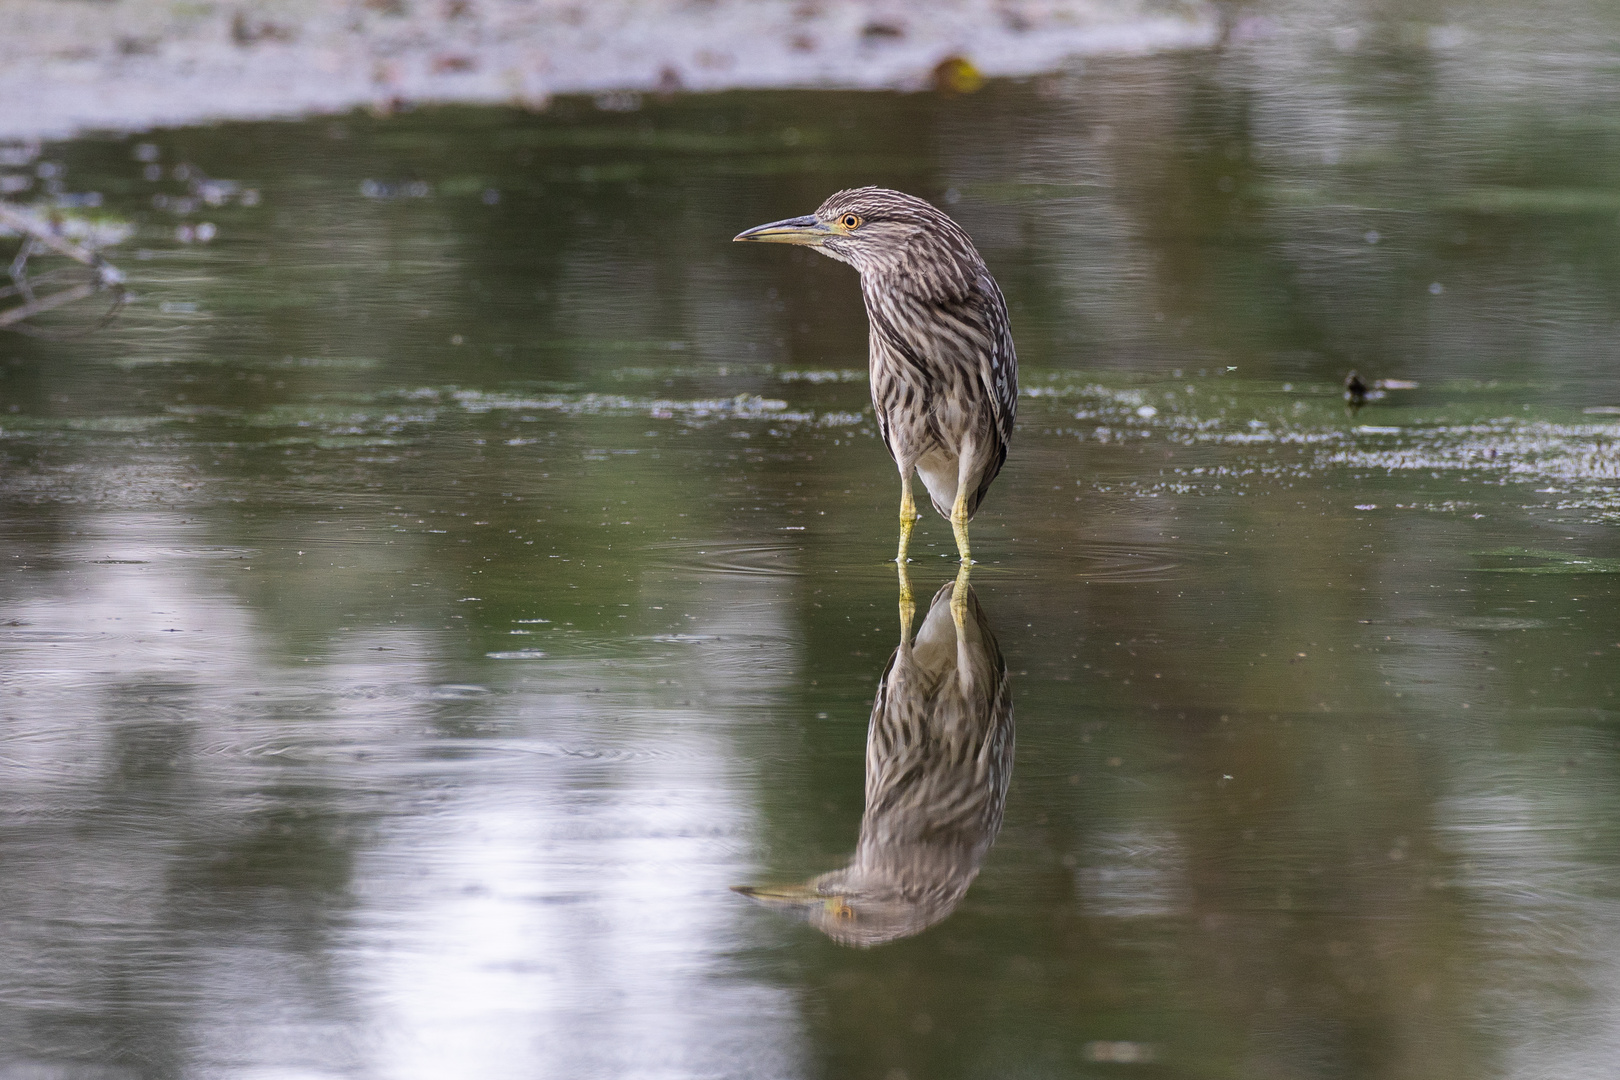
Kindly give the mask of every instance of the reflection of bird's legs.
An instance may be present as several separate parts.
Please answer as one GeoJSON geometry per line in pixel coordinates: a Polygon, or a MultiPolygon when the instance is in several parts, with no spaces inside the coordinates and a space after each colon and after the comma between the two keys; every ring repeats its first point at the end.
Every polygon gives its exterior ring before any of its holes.
{"type": "Polygon", "coordinates": [[[909,575],[905,562],[901,561],[898,565],[899,589],[899,615],[901,626],[901,645],[909,644],[915,612],[915,608],[909,575]]]}
{"type": "Polygon", "coordinates": [[[968,613],[967,597],[970,591],[970,566],[964,562],[952,587],[951,610],[955,629],[957,656],[957,677],[959,688],[965,700],[974,700],[976,666],[974,662],[965,625],[968,613]]]}
{"type": "MultiPolygon", "coordinates": [[[[900,533],[898,552],[896,560],[903,568],[907,560],[910,539],[914,524],[919,517],[912,494],[912,469],[902,469],[902,499],[899,513],[900,533]]],[[[904,592],[909,600],[909,587],[904,592]]]]}
{"type": "Polygon", "coordinates": [[[969,584],[971,561],[963,560],[953,587],[951,602],[951,610],[957,633],[958,645],[963,641],[967,608],[967,596],[970,585],[969,584]]]}

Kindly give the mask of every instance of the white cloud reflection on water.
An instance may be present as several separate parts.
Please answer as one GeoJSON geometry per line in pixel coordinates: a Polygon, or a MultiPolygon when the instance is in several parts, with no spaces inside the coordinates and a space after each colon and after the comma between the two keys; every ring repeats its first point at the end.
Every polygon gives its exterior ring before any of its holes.
{"type": "MultiPolygon", "coordinates": [[[[443,636],[408,630],[305,636],[289,654],[284,609],[250,606],[236,591],[253,574],[250,549],[212,545],[208,531],[183,515],[112,512],[81,516],[70,557],[8,606],[4,648],[4,854],[0,1040],[43,1061],[107,1060],[85,1029],[41,1036],[42,1022],[58,1006],[80,1011],[110,1038],[211,1075],[380,1076],[687,1075],[717,1066],[792,1076],[798,1038],[791,999],[730,967],[746,910],[726,888],[748,875],[754,816],[720,714],[646,707],[635,660],[621,661],[606,696],[584,691],[603,674],[595,663],[499,682],[515,665],[481,665],[489,684],[453,683],[443,636]],[[125,971],[139,1000],[117,1007],[102,973],[125,971]],[[502,740],[456,733],[445,704],[464,722],[507,729],[502,740]]],[[[686,675],[693,695],[719,701],[779,684],[794,648],[770,616],[771,579],[734,577],[691,612],[705,663],[686,675]]],[[[331,595],[328,615],[356,598],[331,595]]]]}
{"type": "MultiPolygon", "coordinates": [[[[1494,976],[1481,996],[1480,1028],[1494,1033],[1505,1044],[1504,1076],[1580,1080],[1610,1077],[1620,1054],[1620,905],[1614,895],[1612,870],[1593,855],[1590,794],[1571,784],[1561,798],[1529,798],[1508,789],[1501,781],[1512,765],[1483,756],[1466,763],[1457,776],[1460,791],[1440,804],[1442,835],[1463,859],[1457,885],[1476,909],[1470,936],[1494,976]]],[[[1540,753],[1558,753],[1559,747],[1547,746],[1540,753]]]]}
{"type": "MultiPolygon", "coordinates": [[[[687,1076],[699,1073],[787,1076],[799,1073],[798,1016],[790,992],[744,977],[727,959],[747,936],[728,887],[748,876],[753,814],[722,718],[692,710],[653,712],[612,704],[652,676],[619,664],[609,696],[514,689],[497,711],[591,753],[540,760],[523,754],[474,757],[431,813],[404,816],[381,828],[382,840],[357,867],[362,903],[355,936],[383,1073],[397,1077],[573,1075],[687,1076]]],[[[702,667],[682,669],[688,692],[711,701],[760,691],[778,682],[791,643],[759,597],[777,584],[738,578],[716,587],[692,624],[703,648],[702,667]]],[[[594,665],[582,665],[562,681],[582,685],[603,675],[594,665]]]]}

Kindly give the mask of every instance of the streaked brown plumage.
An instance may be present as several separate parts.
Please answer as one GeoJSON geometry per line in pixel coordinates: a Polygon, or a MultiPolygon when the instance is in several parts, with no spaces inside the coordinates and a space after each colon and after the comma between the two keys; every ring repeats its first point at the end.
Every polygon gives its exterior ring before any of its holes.
{"type": "Polygon", "coordinates": [[[848,866],[795,886],[738,888],[759,903],[799,916],[844,945],[871,946],[914,935],[946,918],[962,900],[999,830],[1015,752],[1012,704],[1006,665],[989,624],[968,582],[964,574],[938,591],[914,642],[903,615],[901,640],[882,677],[870,716],[866,762],[866,801],[856,851],[848,866]]]}
{"type": "Polygon", "coordinates": [[[971,562],[966,528],[1005,461],[1017,405],[1017,363],[1003,296],[966,233],[945,214],[921,199],[889,189],[867,187],[841,191],[828,198],[814,214],[761,226],[738,235],[735,239],[803,244],[858,269],[869,321],[871,390],[880,431],[902,477],[901,536],[897,561],[904,564],[916,511],[911,491],[912,473],[920,475],[938,512],[952,522],[961,560],[971,562]]]}

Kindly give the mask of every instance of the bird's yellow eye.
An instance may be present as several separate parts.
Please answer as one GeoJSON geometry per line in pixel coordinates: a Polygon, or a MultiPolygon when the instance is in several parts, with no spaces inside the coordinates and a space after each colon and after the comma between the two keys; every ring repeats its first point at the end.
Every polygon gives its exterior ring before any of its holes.
{"type": "Polygon", "coordinates": [[[858,216],[854,214],[846,214],[840,219],[840,223],[846,230],[853,230],[859,227],[862,223],[862,219],[858,216]]]}

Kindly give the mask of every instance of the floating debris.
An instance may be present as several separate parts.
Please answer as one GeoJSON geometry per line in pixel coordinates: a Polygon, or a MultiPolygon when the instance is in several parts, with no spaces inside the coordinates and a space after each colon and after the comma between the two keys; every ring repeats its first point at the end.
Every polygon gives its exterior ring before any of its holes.
{"type": "Polygon", "coordinates": [[[449,395],[467,411],[477,413],[495,410],[552,411],[574,415],[613,414],[647,415],[655,419],[681,418],[685,420],[770,418],[774,421],[815,422],[818,414],[811,412],[790,412],[786,401],[745,394],[723,399],[644,399],[605,394],[559,395],[544,397],[516,397],[472,391],[456,391],[449,395]]]}
{"type": "Polygon", "coordinates": [[[1477,553],[1483,556],[1536,559],[1541,561],[1541,565],[1479,568],[1479,572],[1535,574],[1587,574],[1620,573],[1620,559],[1585,556],[1545,550],[1506,547],[1486,552],[1477,553]]]}
{"type": "Polygon", "coordinates": [[[976,92],[985,86],[985,76],[969,60],[960,56],[950,56],[935,66],[932,73],[933,88],[942,93],[957,94],[967,94],[976,92]]]}
{"type": "Polygon", "coordinates": [[[868,378],[868,372],[863,369],[840,369],[838,370],[789,370],[778,372],[777,376],[781,381],[788,382],[800,381],[815,384],[834,382],[865,382],[868,378]]]}
{"type": "Polygon", "coordinates": [[[1356,370],[1352,369],[1346,376],[1344,382],[1344,397],[1352,410],[1360,408],[1367,401],[1368,387],[1356,370]]]}
{"type": "Polygon", "coordinates": [[[387,200],[413,198],[429,198],[433,195],[432,187],[428,182],[419,180],[414,181],[384,182],[371,179],[361,181],[358,192],[365,198],[377,200],[387,200]]]}
{"type": "Polygon", "coordinates": [[[1090,1061],[1123,1064],[1150,1063],[1156,1060],[1157,1055],[1155,1049],[1151,1044],[1127,1041],[1094,1041],[1086,1044],[1084,1048],[1085,1057],[1090,1061]]]}

